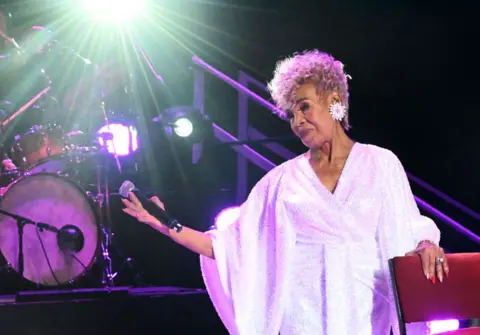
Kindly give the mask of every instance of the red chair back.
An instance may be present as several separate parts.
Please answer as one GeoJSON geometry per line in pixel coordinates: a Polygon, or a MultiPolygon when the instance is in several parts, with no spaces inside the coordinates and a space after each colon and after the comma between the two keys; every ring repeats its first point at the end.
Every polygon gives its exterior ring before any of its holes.
{"type": "Polygon", "coordinates": [[[421,322],[446,319],[469,319],[480,318],[480,253],[466,253],[462,254],[450,254],[446,256],[450,270],[449,277],[444,279],[442,284],[437,280],[435,284],[426,279],[421,264],[420,257],[416,256],[395,257],[389,261],[391,275],[396,298],[398,316],[401,323],[421,322]]]}

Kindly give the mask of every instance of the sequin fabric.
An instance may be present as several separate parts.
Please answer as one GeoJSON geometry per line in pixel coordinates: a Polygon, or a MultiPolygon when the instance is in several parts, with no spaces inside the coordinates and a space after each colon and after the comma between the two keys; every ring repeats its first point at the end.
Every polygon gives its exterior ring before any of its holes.
{"type": "MultiPolygon", "coordinates": [[[[307,154],[299,156],[273,169],[256,185],[241,208],[239,220],[222,230],[210,232],[214,246],[215,260],[201,256],[201,269],[208,292],[217,312],[231,335],[322,335],[388,335],[392,326],[396,335],[398,328],[391,284],[389,279],[388,260],[414,249],[419,240],[427,239],[438,242],[441,235],[432,220],[421,215],[414,200],[404,169],[396,156],[392,152],[376,146],[356,143],[346,163],[335,192],[331,193],[322,185],[309,164],[307,154]]],[[[426,324],[409,325],[409,334],[427,334],[426,324]]]]}

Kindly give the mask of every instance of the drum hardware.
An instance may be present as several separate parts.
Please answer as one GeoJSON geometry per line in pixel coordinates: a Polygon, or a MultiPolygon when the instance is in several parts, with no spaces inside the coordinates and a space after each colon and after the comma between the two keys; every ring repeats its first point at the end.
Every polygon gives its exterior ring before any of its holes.
{"type": "MultiPolygon", "coordinates": [[[[44,126],[32,127],[33,132],[16,136],[15,143],[11,148],[12,154],[17,155],[15,160],[17,164],[21,165],[22,174],[9,184],[15,186],[16,182],[22,179],[35,178],[43,172],[49,173],[54,172],[51,167],[56,168],[55,174],[61,177],[67,176],[61,166],[67,159],[72,163],[78,163],[84,159],[83,152],[79,154],[76,146],[67,147],[64,140],[60,149],[60,145],[63,139],[63,132],[60,132],[60,136],[52,134],[49,128],[44,126]],[[24,145],[24,141],[43,146],[40,149],[33,146],[24,145]],[[52,146],[52,136],[54,140],[52,146]]],[[[124,258],[113,235],[112,226],[112,220],[110,210],[110,196],[108,172],[108,163],[105,158],[113,156],[107,154],[107,141],[111,140],[113,147],[116,164],[119,172],[123,173],[118,154],[116,152],[112,133],[107,133],[102,144],[103,147],[86,154],[85,157],[94,158],[98,158],[96,169],[96,194],[89,193],[85,192],[87,196],[93,200],[93,203],[98,211],[99,239],[102,240],[98,244],[100,254],[94,253],[98,257],[103,266],[102,284],[109,286],[114,286],[114,280],[119,270],[118,268],[116,274],[112,269],[112,260],[109,253],[109,250],[112,246],[120,258],[124,260],[123,265],[137,272],[136,280],[139,280],[139,272],[135,269],[132,258],[124,258]]],[[[61,250],[72,254],[72,257],[75,258],[74,248],[69,248],[73,250],[65,250],[65,245],[60,246],[62,239],[58,236],[63,236],[67,234],[68,236],[75,235],[73,231],[65,233],[55,226],[51,225],[41,227],[31,220],[27,219],[26,220],[18,221],[17,226],[19,230],[18,239],[18,244],[22,243],[18,250],[22,259],[17,265],[22,267],[17,268],[14,264],[18,261],[12,260],[11,253],[7,251],[9,245],[2,245],[2,253],[6,253],[11,256],[6,258],[13,264],[12,269],[18,272],[21,270],[21,275],[32,282],[39,284],[41,277],[36,277],[34,273],[29,277],[30,268],[27,259],[32,258],[29,250],[25,250],[25,265],[23,259],[23,235],[25,229],[25,244],[27,248],[31,238],[28,238],[29,228],[25,228],[26,225],[34,225],[41,245],[46,258],[44,261],[49,262],[40,234],[42,230],[53,231],[46,228],[51,227],[56,229],[58,246],[61,250]],[[20,233],[22,237],[20,241],[20,233]]],[[[0,126],[7,125],[35,103],[44,95],[50,96],[55,100],[49,93],[52,82],[43,69],[41,73],[48,87],[44,89],[13,115],[4,122],[0,124],[0,126]]],[[[74,281],[73,276],[60,274],[60,268],[53,268],[49,265],[51,274],[54,280],[49,280],[49,285],[60,285],[66,283],[70,283],[74,281]]],[[[39,218],[33,209],[32,211],[27,210],[27,214],[23,211],[18,211],[23,214],[39,220],[48,221],[51,219],[39,218]]],[[[82,258],[77,260],[78,264],[86,271],[91,264],[87,264],[89,259],[82,258]]],[[[110,125],[105,108],[105,104],[102,100],[101,108],[106,126],[110,125]]],[[[0,212],[7,216],[11,212],[18,212],[11,208],[4,208],[2,205],[0,212]],[[8,212],[4,209],[11,210],[8,212]]],[[[6,187],[4,191],[6,198],[11,198],[18,194],[8,194],[10,187],[6,187]]],[[[83,242],[86,243],[92,236],[88,235],[89,230],[86,230],[87,233],[83,242]]],[[[31,51],[22,49],[18,46],[19,49],[27,55],[31,51]]],[[[16,202],[21,203],[21,197],[17,197],[16,202]]],[[[32,203],[38,200],[32,195],[32,203]]],[[[83,276],[85,273],[78,275],[78,268],[75,276],[83,276]]],[[[91,64],[90,60],[86,60],[85,64],[91,64]]],[[[0,222],[5,223],[5,219],[0,218],[0,222]]],[[[79,58],[83,59],[80,55],[74,54],[79,58]]],[[[90,227],[83,226],[78,224],[85,229],[90,227]]],[[[49,249],[47,244],[47,251],[54,252],[49,249]]],[[[73,182],[76,176],[73,176],[73,180],[69,180],[73,182]]],[[[41,249],[38,253],[42,253],[41,249]]]]}
{"type": "MultiPolygon", "coordinates": [[[[88,242],[94,240],[95,244],[99,238],[101,242],[97,244],[102,254],[95,252],[104,267],[102,283],[108,286],[113,286],[116,274],[112,269],[112,261],[109,254],[109,248],[113,247],[124,262],[124,265],[134,269],[132,259],[123,257],[113,237],[110,207],[110,193],[106,158],[112,155],[102,154],[107,152],[106,148],[94,150],[90,147],[84,152],[85,147],[66,147],[62,130],[58,134],[50,132],[49,128],[45,126],[36,126],[31,129],[31,133],[16,135],[14,144],[10,148],[12,156],[16,156],[14,160],[16,164],[20,165],[19,175],[15,177],[1,193],[12,207],[6,207],[0,203],[1,213],[10,218],[0,216],[0,227],[12,224],[12,228],[5,228],[0,232],[0,236],[6,233],[11,239],[10,233],[15,234],[14,218],[6,213],[20,213],[33,219],[50,222],[50,214],[46,214],[42,219],[42,211],[49,211],[45,208],[37,210],[32,207],[38,206],[34,203],[41,200],[35,197],[36,189],[32,188],[32,197],[25,200],[25,195],[28,195],[29,182],[23,183],[24,180],[32,180],[31,186],[34,180],[45,172],[60,177],[51,179],[52,182],[65,181],[70,183],[75,182],[80,185],[76,180],[75,172],[76,168],[75,164],[88,158],[98,158],[96,181],[97,190],[95,194],[84,192],[93,200],[87,202],[95,204],[94,211],[98,206],[99,217],[95,223],[100,226],[98,237],[93,238],[92,226],[86,224],[91,224],[90,220],[84,219],[85,225],[80,224],[80,216],[76,225],[84,229],[85,235],[83,242],[88,244],[85,248],[89,251],[88,242]],[[68,166],[73,169],[72,176],[68,176],[63,168],[67,164],[67,160],[72,164],[68,166]],[[20,209],[20,205],[24,201],[29,204],[30,210],[27,206],[20,209]],[[25,184],[23,189],[15,187],[20,184],[25,184]],[[63,176],[67,176],[74,179],[68,180],[63,176]]],[[[45,230],[55,232],[46,228],[52,227],[56,229],[58,247],[63,251],[72,253],[72,257],[76,257],[74,250],[65,250],[65,245],[60,246],[61,236],[68,235],[76,235],[69,227],[69,233],[64,233],[59,226],[55,227],[53,224],[63,223],[53,220],[51,225],[41,227],[32,220],[23,218],[17,222],[17,227],[20,231],[18,235],[18,244],[22,244],[18,251],[21,255],[22,261],[17,264],[19,268],[14,264],[18,261],[10,254],[16,252],[9,243],[0,239],[1,251],[12,266],[12,270],[20,272],[23,277],[37,284],[44,281],[41,276],[37,276],[29,266],[29,258],[35,259],[33,252],[28,250],[30,241],[38,235],[39,243],[42,244],[40,233],[45,230]],[[32,224],[35,229],[33,236],[29,236],[32,224]],[[23,251],[25,245],[25,256],[23,251]],[[20,232],[23,237],[20,239],[20,232]]],[[[13,125],[12,121],[34,105],[39,105],[39,99],[44,96],[51,98],[56,101],[51,92],[52,81],[43,69],[39,72],[47,87],[41,91],[5,121],[0,123],[0,127],[13,125]]],[[[72,282],[75,280],[72,274],[65,275],[61,267],[53,268],[49,266],[54,280],[45,280],[46,285],[59,285],[72,282]]],[[[86,271],[91,265],[89,256],[79,257],[76,262],[86,271]]],[[[33,52],[16,44],[15,47],[22,56],[31,56],[33,52]]],[[[70,210],[76,214],[85,214],[82,205],[70,210]]],[[[101,107],[106,125],[110,125],[105,109],[103,101],[101,107]]],[[[52,245],[45,244],[46,249],[55,259],[57,250],[49,249],[52,245]]],[[[87,64],[91,64],[90,60],[84,58],[71,49],[72,53],[87,64]]],[[[123,172],[117,153],[114,154],[119,172],[123,172]]],[[[72,269],[76,276],[83,276],[85,272],[79,275],[78,269],[72,269]]],[[[62,185],[53,183],[52,187],[57,186],[63,191],[62,185]]],[[[41,261],[49,263],[48,257],[41,261]]],[[[46,256],[44,245],[38,245],[42,246],[43,252],[46,256]]],[[[108,139],[103,141],[105,147],[108,139]]],[[[43,189],[50,187],[45,184],[43,189]]],[[[58,215],[63,215],[61,210],[58,215]]],[[[37,253],[42,254],[41,249],[37,253]]],[[[43,266],[38,264],[39,269],[43,266]]]]}
{"type": "MultiPolygon", "coordinates": [[[[107,141],[111,141],[113,149],[115,161],[116,161],[117,167],[120,174],[122,173],[122,169],[115,144],[114,137],[113,133],[109,132],[108,132],[103,133],[98,135],[102,138],[102,149],[106,152],[108,152],[107,143],[107,141]]],[[[109,119],[105,108],[105,104],[103,100],[101,103],[101,109],[103,114],[104,120],[108,130],[110,131],[109,127],[110,125],[109,119]]]]}
{"type": "MultiPolygon", "coordinates": [[[[136,286],[144,286],[144,283],[142,274],[136,267],[132,258],[125,256],[115,239],[112,231],[105,226],[102,230],[102,236],[105,238],[101,245],[103,266],[104,266],[102,280],[102,284],[105,285],[114,286],[114,279],[121,270],[117,268],[117,272],[113,273],[112,268],[112,261],[110,257],[109,250],[106,246],[113,247],[119,258],[123,260],[123,268],[126,267],[134,273],[133,281],[136,286]]],[[[87,191],[86,194],[100,208],[106,209],[103,205],[106,197],[103,193],[95,194],[91,191],[87,191]]]]}
{"type": "MultiPolygon", "coordinates": [[[[106,132],[99,135],[102,137],[101,146],[99,151],[100,161],[97,165],[97,195],[94,197],[99,208],[101,220],[101,224],[103,235],[103,240],[101,244],[104,267],[104,270],[102,283],[108,286],[114,286],[114,279],[119,272],[112,273],[112,261],[110,257],[109,251],[113,247],[116,251],[119,257],[124,258],[124,264],[136,273],[135,278],[136,284],[141,284],[142,281],[140,272],[137,271],[133,263],[133,259],[124,257],[124,256],[114,239],[114,235],[112,231],[113,224],[111,219],[110,204],[110,191],[108,173],[108,164],[106,160],[109,156],[107,147],[108,141],[113,141],[113,133],[106,132]]],[[[110,123],[102,101],[101,107],[106,125],[110,123]]],[[[120,173],[122,170],[118,155],[115,153],[114,155],[117,167],[120,173]]]]}
{"type": "Polygon", "coordinates": [[[52,225],[46,223],[36,222],[24,217],[5,211],[0,209],[0,213],[16,220],[18,232],[18,258],[17,260],[18,272],[23,278],[24,272],[24,264],[23,243],[24,227],[29,224],[34,225],[36,229],[38,238],[44,252],[45,257],[51,271],[51,273],[57,283],[60,284],[51,265],[40,235],[41,232],[46,231],[52,232],[56,234],[58,247],[63,251],[70,253],[72,257],[78,261],[82,266],[86,268],[83,264],[74,254],[80,251],[84,245],[84,235],[78,227],[71,225],[66,225],[59,229],[52,225]]]}
{"type": "Polygon", "coordinates": [[[16,162],[16,164],[21,164],[19,165],[25,166],[27,163],[25,155],[23,153],[23,149],[20,144],[20,142],[21,136],[17,134],[14,138],[15,143],[10,150],[11,155],[15,158],[14,156],[17,151],[18,153],[21,161],[16,162]]]}
{"type": "Polygon", "coordinates": [[[93,203],[86,195],[82,187],[70,179],[50,173],[38,173],[22,176],[7,187],[0,205],[0,229],[1,233],[0,246],[5,262],[10,264],[12,269],[21,274],[23,278],[39,286],[58,286],[74,282],[88,272],[95,262],[95,258],[99,250],[99,242],[101,235],[98,216],[93,203]],[[56,233],[43,235],[44,231],[56,233]],[[16,215],[11,213],[22,213],[22,216],[16,215]],[[50,224],[41,223],[46,221],[50,224]]]}
{"type": "Polygon", "coordinates": [[[2,133],[3,135],[3,130],[7,128],[10,123],[27,110],[34,105],[34,103],[38,101],[41,97],[48,94],[48,93],[51,89],[50,85],[49,87],[47,87],[42,90],[29,101],[26,103],[15,112],[12,114],[5,120],[1,123],[0,128],[1,130],[2,128],[2,133]]]}
{"type": "MultiPolygon", "coordinates": [[[[113,273],[112,268],[112,261],[109,254],[110,247],[113,247],[120,258],[124,260],[124,264],[135,273],[134,283],[138,285],[143,285],[143,279],[141,274],[135,266],[132,258],[125,257],[115,240],[112,230],[113,226],[110,209],[110,194],[108,174],[108,164],[106,160],[108,156],[108,141],[111,141],[114,153],[114,157],[118,171],[122,175],[122,167],[115,146],[114,135],[110,132],[105,132],[98,135],[102,141],[96,140],[100,145],[99,151],[100,161],[97,165],[97,180],[96,185],[98,194],[94,197],[99,208],[103,239],[101,244],[104,268],[102,284],[109,286],[114,286],[114,279],[119,272],[113,273]]],[[[108,130],[110,125],[109,118],[105,108],[105,103],[103,100],[104,95],[102,91],[101,95],[102,99],[100,106],[101,112],[108,130]]]]}
{"type": "MultiPolygon", "coordinates": [[[[130,269],[135,274],[134,279],[135,285],[142,286],[143,282],[142,274],[136,267],[133,259],[125,256],[116,242],[112,229],[113,225],[110,209],[110,190],[108,174],[108,164],[106,160],[109,157],[106,145],[106,141],[103,141],[103,147],[99,152],[100,161],[97,165],[97,181],[96,185],[97,189],[96,195],[88,192],[94,200],[98,207],[100,215],[100,223],[103,239],[101,244],[103,267],[104,265],[102,283],[110,287],[115,285],[114,280],[118,273],[112,271],[112,262],[109,251],[113,249],[123,261],[123,265],[130,269]]],[[[113,136],[112,134],[104,133],[106,139],[113,136]]]]}
{"type": "MultiPolygon", "coordinates": [[[[97,164],[96,169],[96,192],[85,192],[84,194],[93,201],[94,206],[98,212],[98,224],[100,232],[99,255],[98,260],[102,270],[102,276],[101,283],[109,287],[114,286],[114,280],[118,272],[114,272],[112,266],[112,261],[109,250],[114,250],[123,261],[122,268],[127,268],[132,271],[136,285],[142,285],[141,276],[135,267],[131,258],[124,257],[113,236],[112,229],[112,223],[110,209],[110,197],[108,167],[108,160],[112,156],[106,152],[106,146],[102,149],[91,147],[83,147],[64,151],[60,154],[49,156],[45,155],[45,145],[51,143],[47,137],[43,146],[43,154],[34,158],[43,157],[39,160],[29,160],[36,163],[22,173],[21,177],[29,178],[46,173],[63,177],[70,177],[72,182],[77,178],[76,171],[78,167],[76,163],[89,158],[95,160],[97,164]],[[72,176],[66,174],[72,169],[72,176]]],[[[16,153],[22,153],[22,157],[26,157],[28,152],[39,152],[38,146],[24,146],[24,151],[18,140],[19,148],[16,153]]],[[[45,128],[39,127],[33,127],[33,133],[38,134],[39,129],[45,132],[45,128]]],[[[106,133],[105,138],[111,138],[112,134],[106,133]]],[[[54,278],[53,285],[59,280],[54,278]]],[[[76,182],[80,187],[82,183],[76,182]]],[[[9,185],[16,184],[15,180],[14,182],[9,185]]],[[[68,282],[73,281],[69,278],[68,282]]],[[[44,135],[39,137],[43,139],[44,135]]],[[[8,191],[8,187],[4,191],[8,191]]]]}
{"type": "MultiPolygon", "coordinates": [[[[99,210],[100,221],[100,225],[102,232],[102,240],[101,244],[103,267],[104,265],[103,272],[102,284],[109,286],[115,286],[113,281],[117,274],[112,272],[112,261],[109,254],[109,249],[111,246],[111,241],[112,237],[111,230],[112,225],[110,213],[109,185],[108,172],[108,168],[105,155],[100,155],[100,159],[97,162],[97,180],[96,184],[97,188],[97,193],[94,198],[99,210]],[[102,191],[102,184],[103,186],[104,194],[102,191]]],[[[106,147],[106,141],[103,141],[104,146],[106,147]]]]}
{"type": "Polygon", "coordinates": [[[108,286],[114,286],[113,281],[117,274],[112,271],[112,261],[109,254],[109,249],[112,244],[112,239],[110,216],[109,194],[108,190],[109,184],[107,166],[107,162],[104,161],[108,155],[103,155],[92,147],[70,150],[65,153],[45,158],[39,161],[32,167],[25,172],[23,176],[32,176],[45,173],[68,178],[77,184],[82,188],[82,183],[76,180],[79,174],[77,163],[81,162],[84,158],[97,158],[97,168],[96,182],[97,192],[86,191],[85,194],[93,203],[98,215],[100,234],[101,241],[99,245],[101,254],[98,259],[102,268],[102,275],[101,284],[108,286]],[[102,184],[105,189],[106,191],[102,193],[102,184]]]}
{"type": "MultiPolygon", "coordinates": [[[[50,146],[48,144],[46,148],[46,153],[49,158],[52,154],[52,150],[50,146]]],[[[43,139],[43,143],[46,143],[47,139],[47,136],[44,132],[42,135],[43,139]]]]}
{"type": "MultiPolygon", "coordinates": [[[[100,150],[103,154],[100,159],[100,163],[97,162],[97,196],[101,221],[101,226],[103,234],[103,240],[101,244],[104,266],[104,270],[102,283],[112,287],[114,284],[113,280],[117,274],[112,272],[112,261],[109,254],[109,250],[112,245],[113,234],[112,233],[112,225],[110,209],[110,195],[108,173],[108,167],[105,153],[108,153],[107,141],[111,140],[114,148],[116,164],[120,174],[121,172],[121,167],[120,162],[116,153],[115,146],[113,139],[113,133],[106,132],[100,135],[103,140],[98,142],[101,146],[100,150]],[[102,193],[102,178],[103,180],[103,187],[104,193],[102,193]],[[102,208],[104,211],[105,216],[102,215],[102,208]]],[[[99,95],[103,98],[100,104],[100,109],[106,125],[109,126],[109,119],[105,108],[104,95],[103,90],[101,90],[99,95]]]]}

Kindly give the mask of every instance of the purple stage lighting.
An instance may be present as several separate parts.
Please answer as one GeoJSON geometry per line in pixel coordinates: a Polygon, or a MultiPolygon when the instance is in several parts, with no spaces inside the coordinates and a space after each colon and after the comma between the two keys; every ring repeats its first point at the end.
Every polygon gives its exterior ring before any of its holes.
{"type": "Polygon", "coordinates": [[[237,220],[239,216],[240,212],[240,207],[236,206],[237,207],[231,207],[223,209],[216,217],[215,220],[215,228],[219,230],[225,229],[228,226],[237,220]]]}
{"type": "Polygon", "coordinates": [[[138,144],[137,131],[134,126],[129,126],[117,123],[113,123],[102,127],[98,130],[97,135],[98,142],[102,147],[105,146],[109,153],[114,154],[121,156],[125,156],[130,154],[138,149],[138,144]]]}
{"type": "Polygon", "coordinates": [[[430,334],[439,334],[444,332],[451,331],[459,329],[459,321],[457,320],[440,320],[438,321],[432,321],[429,323],[430,329],[430,334]]]}

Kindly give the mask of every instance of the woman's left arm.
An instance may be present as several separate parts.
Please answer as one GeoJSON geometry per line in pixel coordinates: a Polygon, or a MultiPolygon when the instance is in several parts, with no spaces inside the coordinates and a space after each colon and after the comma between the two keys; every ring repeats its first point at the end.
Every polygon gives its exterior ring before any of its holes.
{"type": "Polygon", "coordinates": [[[440,236],[440,231],[434,222],[429,218],[422,215],[418,208],[405,171],[398,157],[390,151],[386,151],[385,164],[388,170],[387,177],[390,179],[387,184],[396,189],[390,191],[395,194],[395,201],[393,205],[397,207],[394,212],[402,214],[406,221],[407,229],[409,229],[416,248],[405,255],[418,255],[421,257],[423,269],[426,277],[434,283],[437,277],[440,282],[444,281],[444,275],[448,277],[449,270],[446,258],[443,249],[439,246],[440,236]]]}

